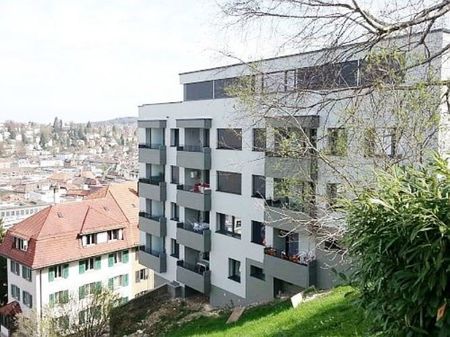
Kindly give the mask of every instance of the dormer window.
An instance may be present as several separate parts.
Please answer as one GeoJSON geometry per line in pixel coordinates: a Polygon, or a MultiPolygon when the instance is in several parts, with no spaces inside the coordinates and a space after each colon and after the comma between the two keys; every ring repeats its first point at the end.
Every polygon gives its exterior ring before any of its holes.
{"type": "Polygon", "coordinates": [[[89,234],[82,236],[82,240],[83,246],[93,245],[97,244],[97,233],[92,233],[94,234],[89,234]]]}
{"type": "Polygon", "coordinates": [[[24,251],[27,251],[28,247],[28,241],[17,237],[14,237],[13,246],[16,250],[17,249],[24,251]]]}
{"type": "Polygon", "coordinates": [[[121,229],[113,229],[115,230],[111,230],[107,231],[108,239],[108,241],[122,240],[123,238],[123,230],[121,229]]]}

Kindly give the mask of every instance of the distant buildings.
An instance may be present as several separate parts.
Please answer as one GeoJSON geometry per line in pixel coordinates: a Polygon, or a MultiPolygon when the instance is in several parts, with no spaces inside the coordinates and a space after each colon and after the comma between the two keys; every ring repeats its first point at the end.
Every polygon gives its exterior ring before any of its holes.
{"type": "MultiPolygon", "coordinates": [[[[34,310],[39,314],[50,305],[69,297],[82,300],[93,289],[100,286],[107,287],[117,293],[124,302],[153,288],[153,273],[137,262],[137,254],[139,247],[138,212],[138,200],[136,183],[130,183],[114,184],[100,189],[86,197],[84,201],[58,204],[46,208],[36,213],[9,229],[3,243],[0,247],[0,254],[8,259],[8,303],[17,302],[24,314],[34,310]]],[[[78,317],[63,317],[62,319],[78,319],[78,317]]]]}

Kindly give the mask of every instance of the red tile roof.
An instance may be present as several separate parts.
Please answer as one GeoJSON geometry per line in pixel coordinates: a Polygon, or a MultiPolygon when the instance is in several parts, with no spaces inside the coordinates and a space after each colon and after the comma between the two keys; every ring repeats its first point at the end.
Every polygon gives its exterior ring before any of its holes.
{"type": "Polygon", "coordinates": [[[17,301],[13,301],[1,307],[0,308],[0,315],[4,316],[8,316],[12,317],[17,315],[18,314],[22,313],[22,311],[20,305],[17,301]]]}
{"type": "Polygon", "coordinates": [[[34,269],[38,269],[49,266],[107,253],[139,245],[138,215],[138,199],[135,182],[129,182],[121,184],[113,184],[101,190],[102,193],[94,193],[84,200],[79,202],[57,204],[44,209],[14,226],[7,231],[4,241],[0,246],[0,254],[34,269]],[[80,234],[100,232],[123,227],[123,240],[84,247],[81,245],[80,234]],[[26,252],[13,248],[14,236],[28,240],[28,248],[26,252]]]}

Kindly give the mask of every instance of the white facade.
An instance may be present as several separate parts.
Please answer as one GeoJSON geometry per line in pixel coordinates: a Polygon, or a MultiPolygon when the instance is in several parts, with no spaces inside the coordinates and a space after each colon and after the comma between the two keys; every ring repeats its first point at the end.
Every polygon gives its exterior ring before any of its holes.
{"type": "Polygon", "coordinates": [[[101,267],[98,269],[88,270],[80,273],[79,261],[75,261],[68,263],[68,273],[67,277],[60,277],[50,278],[49,271],[52,266],[45,268],[32,270],[32,275],[31,282],[23,277],[23,265],[20,265],[20,275],[16,275],[11,269],[11,260],[8,258],[8,303],[12,301],[17,301],[21,304],[22,311],[26,314],[33,310],[39,314],[47,311],[50,306],[50,295],[60,291],[68,291],[69,297],[73,303],[78,302],[80,287],[91,283],[100,282],[104,288],[109,288],[109,279],[126,274],[128,279],[128,284],[123,286],[118,286],[114,290],[118,297],[127,300],[134,298],[136,294],[135,290],[137,281],[135,277],[136,270],[136,262],[137,258],[135,249],[128,249],[129,253],[129,257],[127,263],[119,262],[110,267],[108,263],[108,254],[101,255],[101,267]],[[32,297],[32,303],[31,307],[25,304],[23,293],[24,291],[29,293],[32,297]],[[13,286],[20,288],[20,299],[13,296],[12,291],[13,286]]]}
{"type": "MultiPolygon", "coordinates": [[[[185,96],[188,84],[199,84],[198,90],[204,90],[206,96],[189,99],[179,102],[143,105],[139,107],[138,137],[140,145],[139,174],[143,188],[150,183],[145,181],[164,171],[166,200],[158,201],[159,195],[140,191],[140,210],[154,216],[163,216],[167,223],[166,233],[157,235],[151,227],[141,232],[141,244],[158,253],[165,265],[157,274],[166,281],[177,281],[188,288],[192,288],[209,295],[212,303],[218,305],[259,301],[275,297],[279,291],[294,285],[303,288],[312,285],[319,287],[328,287],[334,284],[329,270],[323,268],[327,258],[316,249],[316,239],[300,228],[293,231],[298,233],[296,250],[306,252],[315,260],[306,267],[281,259],[273,260],[271,255],[265,253],[264,245],[273,247],[284,244],[280,238],[285,227],[267,223],[268,207],[263,199],[253,197],[252,175],[265,176],[265,200],[275,200],[275,177],[267,174],[267,153],[253,150],[253,133],[255,128],[266,128],[267,150],[274,150],[273,127],[267,119],[254,120],[247,114],[239,110],[240,104],[237,99],[211,97],[219,80],[252,74],[247,65],[235,65],[180,74],[180,81],[185,87],[185,96]],[[209,148],[211,163],[201,177],[208,182],[211,193],[211,207],[209,211],[209,228],[211,232],[209,261],[204,262],[201,248],[180,246],[178,257],[171,256],[172,241],[179,236],[178,222],[187,223],[186,207],[179,206],[179,219],[172,220],[172,204],[181,199],[180,190],[175,183],[171,183],[171,167],[179,167],[179,185],[189,185],[193,180],[185,174],[198,164],[195,160],[183,167],[178,164],[183,146],[194,144],[209,148]],[[203,280],[211,286],[204,289],[198,283],[198,273],[186,276],[180,272],[179,261],[192,259],[192,254],[201,256],[193,260],[201,264],[208,263],[210,274],[203,273],[203,280]],[[242,133],[242,149],[218,149],[218,129],[239,129],[242,133]],[[240,194],[219,191],[218,171],[240,174],[240,194]],[[234,216],[241,219],[240,237],[222,234],[218,218],[218,213],[234,216]],[[253,222],[266,223],[264,244],[252,243],[253,222]],[[240,281],[230,275],[230,259],[238,261],[240,265],[240,281]],[[164,146],[164,160],[156,159],[144,151],[154,151],[156,145],[164,146]],[[173,134],[177,128],[179,135],[179,144],[173,144],[173,134]],[[265,276],[255,277],[255,267],[262,269],[265,276]],[[209,180],[203,177],[209,174],[209,180]]],[[[342,128],[342,111],[345,107],[342,101],[331,111],[317,111],[313,108],[294,115],[306,123],[312,115],[318,124],[311,128],[317,132],[317,149],[324,152],[328,146],[327,134],[331,128],[342,128]]],[[[364,156],[360,141],[348,140],[346,157],[334,158],[340,167],[348,168],[348,175],[357,181],[369,179],[373,176],[370,160],[364,156]]],[[[269,73],[287,70],[315,66],[323,52],[314,52],[261,61],[258,67],[264,73],[269,73]]],[[[326,206],[325,196],[329,185],[343,182],[328,165],[318,162],[317,177],[313,181],[318,209],[326,206]]],[[[438,151],[445,156],[450,154],[447,110],[443,105],[441,127],[431,142],[430,149],[438,151]]],[[[443,47],[450,39],[450,34],[440,31],[431,34],[429,47],[443,47]]],[[[449,62],[439,59],[433,63],[437,75],[444,79],[449,79],[449,62]]],[[[419,68],[416,73],[406,74],[406,82],[424,74],[425,70],[419,68]]],[[[388,129],[394,126],[390,121],[383,121],[382,128],[388,129]]],[[[408,151],[407,145],[398,144],[398,151],[408,151]]],[[[354,63],[363,55],[354,55],[354,63]]],[[[307,98],[313,102],[316,98],[312,95],[307,98]]],[[[285,116],[281,111],[276,117],[285,116]]]]}

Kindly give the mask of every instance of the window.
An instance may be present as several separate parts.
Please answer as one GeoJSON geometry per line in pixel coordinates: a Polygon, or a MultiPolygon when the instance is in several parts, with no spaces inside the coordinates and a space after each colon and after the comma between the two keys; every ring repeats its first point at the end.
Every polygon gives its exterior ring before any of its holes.
{"type": "Polygon", "coordinates": [[[16,274],[16,275],[20,276],[20,264],[16,262],[11,260],[10,268],[12,273],[16,274]]]}
{"type": "Polygon", "coordinates": [[[213,97],[213,81],[203,81],[205,82],[200,82],[190,83],[184,84],[184,100],[187,101],[193,100],[212,99],[213,97]]]}
{"type": "Polygon", "coordinates": [[[265,196],[266,187],[265,184],[265,177],[263,176],[256,175],[252,175],[252,197],[263,198],[264,200],[265,196]]]}
{"type": "Polygon", "coordinates": [[[107,231],[108,241],[122,240],[121,234],[121,230],[119,229],[113,229],[115,230],[111,230],[107,231]]]}
{"type": "Polygon", "coordinates": [[[223,98],[232,97],[233,92],[232,94],[233,89],[238,83],[238,78],[227,78],[223,79],[219,79],[214,81],[214,97],[215,99],[219,98],[223,98]]]}
{"type": "Polygon", "coordinates": [[[18,287],[13,284],[11,286],[11,296],[15,299],[19,301],[20,301],[20,296],[21,291],[19,287],[18,287]]]}
{"type": "Polygon", "coordinates": [[[24,251],[27,251],[28,245],[28,241],[17,237],[14,237],[13,246],[16,250],[17,249],[24,251]]]}
{"type": "Polygon", "coordinates": [[[93,283],[86,284],[79,287],[79,298],[80,300],[85,298],[87,296],[97,293],[102,289],[102,285],[101,282],[91,282],[93,283]]]}
{"type": "Polygon", "coordinates": [[[373,128],[369,128],[365,130],[364,139],[364,156],[368,157],[372,157],[375,155],[376,133],[375,129],[373,128]]]}
{"type": "Polygon", "coordinates": [[[64,304],[69,302],[69,295],[68,290],[63,290],[65,291],[59,291],[49,295],[49,301],[50,305],[57,304],[64,304]]]}
{"type": "Polygon", "coordinates": [[[267,73],[263,75],[263,86],[264,92],[269,93],[284,92],[285,90],[285,73],[286,72],[282,71],[281,72],[277,72],[267,73]]]}
{"type": "Polygon", "coordinates": [[[239,238],[241,237],[241,233],[242,227],[241,219],[234,216],[217,213],[218,215],[219,230],[217,231],[220,233],[229,235],[234,237],[239,238]]]}
{"type": "Polygon", "coordinates": [[[171,256],[178,258],[179,258],[179,245],[175,239],[171,239],[171,256]]]}
{"type": "Polygon", "coordinates": [[[389,128],[385,130],[384,130],[383,134],[382,143],[382,147],[383,154],[391,157],[395,157],[398,153],[397,148],[397,144],[396,129],[394,128],[389,128]]]}
{"type": "Polygon", "coordinates": [[[179,129],[170,129],[170,146],[174,147],[178,147],[179,145],[179,129]]]}
{"type": "Polygon", "coordinates": [[[327,186],[327,196],[328,206],[331,207],[335,206],[338,198],[338,184],[336,183],[328,183],[327,186]]]}
{"type": "Polygon", "coordinates": [[[218,139],[217,148],[220,149],[241,150],[242,148],[242,129],[217,129],[218,139]]]}
{"type": "Polygon", "coordinates": [[[82,259],[79,263],[79,273],[81,274],[89,270],[96,270],[101,269],[101,257],[96,257],[94,258],[90,258],[83,260],[82,259]]]}
{"type": "Polygon", "coordinates": [[[329,154],[331,155],[342,156],[346,155],[347,151],[347,134],[345,129],[343,128],[329,128],[328,131],[328,144],[329,154]]]}
{"type": "Polygon", "coordinates": [[[22,301],[24,305],[28,307],[28,308],[32,308],[32,295],[25,291],[23,291],[23,301],[22,301]]]}
{"type": "Polygon", "coordinates": [[[49,278],[49,282],[53,281],[56,278],[68,278],[69,272],[69,265],[67,264],[60,264],[62,265],[53,266],[49,268],[48,274],[49,278]]]}
{"type": "Polygon", "coordinates": [[[149,270],[145,268],[137,271],[136,272],[136,281],[134,282],[138,283],[144,280],[147,280],[149,276],[149,270]]]}
{"type": "Polygon", "coordinates": [[[179,167],[177,166],[171,166],[171,183],[175,184],[179,184],[179,167]]]}
{"type": "Polygon", "coordinates": [[[172,202],[171,205],[171,220],[179,221],[179,206],[175,203],[172,202]]]}
{"type": "Polygon", "coordinates": [[[264,152],[266,149],[266,130],[263,128],[254,128],[253,131],[253,151],[259,151],[264,152]]]}
{"type": "Polygon", "coordinates": [[[265,275],[263,269],[252,265],[250,265],[250,276],[261,280],[265,280],[265,275]]]}
{"type": "Polygon", "coordinates": [[[32,280],[32,270],[29,268],[25,266],[22,266],[22,277],[27,280],[30,281],[32,280]]]}
{"type": "Polygon", "coordinates": [[[252,221],[252,237],[251,242],[262,245],[265,245],[266,241],[265,240],[265,226],[263,223],[255,221],[252,221]]]}
{"type": "Polygon", "coordinates": [[[119,288],[128,286],[128,274],[123,274],[125,275],[120,275],[109,279],[108,284],[108,286],[110,290],[114,290],[119,288]]]}
{"type": "Polygon", "coordinates": [[[229,258],[229,276],[228,278],[232,280],[240,283],[241,277],[240,265],[240,261],[239,261],[229,258]]]}
{"type": "Polygon", "coordinates": [[[94,234],[90,234],[86,235],[83,236],[83,245],[95,245],[97,242],[97,235],[95,232],[94,234]]]}
{"type": "Polygon", "coordinates": [[[221,171],[217,171],[217,181],[218,179],[217,186],[217,190],[223,192],[231,193],[236,194],[241,194],[241,174],[239,173],[225,172],[221,171]]]}
{"type": "Polygon", "coordinates": [[[108,266],[111,267],[118,263],[128,263],[129,259],[129,254],[128,250],[124,250],[124,251],[115,252],[108,255],[108,266]]]}
{"type": "Polygon", "coordinates": [[[60,330],[63,334],[67,334],[66,330],[70,329],[69,328],[69,325],[70,323],[68,315],[64,315],[56,318],[54,318],[54,324],[56,325],[56,329],[60,330]]]}

